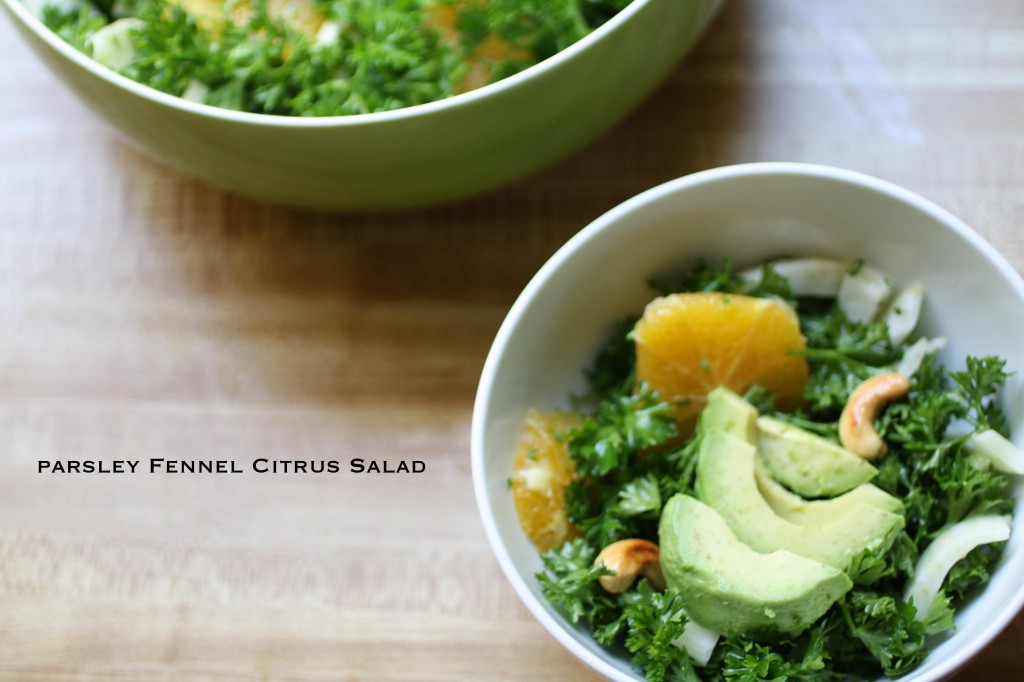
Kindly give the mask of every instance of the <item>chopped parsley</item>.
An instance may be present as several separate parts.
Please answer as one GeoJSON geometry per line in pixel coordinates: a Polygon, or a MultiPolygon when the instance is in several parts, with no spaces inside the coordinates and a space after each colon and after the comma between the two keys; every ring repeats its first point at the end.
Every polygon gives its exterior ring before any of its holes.
{"type": "MultiPolygon", "coordinates": [[[[631,536],[658,542],[658,519],[663,503],[678,491],[694,495],[697,436],[681,439],[675,427],[671,404],[646,386],[636,387],[631,317],[619,325],[588,371],[589,389],[578,402],[583,424],[568,435],[568,451],[579,475],[565,490],[567,519],[584,535],[542,555],[544,570],[537,576],[543,593],[574,623],[586,622],[598,643],[628,656],[650,681],[714,681],[829,680],[902,675],[917,666],[929,652],[929,636],[952,629],[954,611],[989,580],[1005,543],[979,546],[953,567],[929,612],[921,617],[902,595],[920,554],[940,531],[973,514],[1012,514],[1014,502],[1007,475],[972,467],[965,443],[970,434],[951,438],[946,432],[955,423],[1007,433],[1007,423],[996,399],[1007,376],[1004,359],[967,357],[964,370],[946,371],[931,352],[912,376],[909,395],[890,405],[876,425],[890,448],[873,483],[904,502],[906,526],[884,552],[859,556],[849,571],[855,586],[809,629],[797,636],[721,637],[707,666],[699,666],[673,643],[687,622],[678,593],[656,591],[643,579],[636,588],[619,595],[607,594],[597,582],[606,569],[592,564],[601,547],[631,536]]],[[[851,321],[833,300],[795,298],[786,280],[767,267],[759,284],[737,278],[728,262],[721,268],[702,263],[683,277],[651,282],[660,293],[713,291],[780,298],[796,308],[808,343],[806,355],[810,368],[803,408],[791,413],[774,412],[771,394],[756,386],[746,396],[759,410],[835,439],[836,421],[852,390],[864,379],[888,369],[901,359],[906,344],[892,344],[885,323],[851,321]]]]}
{"type": "Polygon", "coordinates": [[[105,57],[107,65],[130,78],[160,91],[228,109],[263,114],[294,116],[336,116],[388,111],[440,100],[518,72],[570,46],[623,9],[631,0],[293,0],[240,0],[224,3],[207,0],[65,0],[45,6],[42,21],[59,36],[82,52],[100,59],[96,45],[120,25],[126,47],[116,60],[105,57]]]}

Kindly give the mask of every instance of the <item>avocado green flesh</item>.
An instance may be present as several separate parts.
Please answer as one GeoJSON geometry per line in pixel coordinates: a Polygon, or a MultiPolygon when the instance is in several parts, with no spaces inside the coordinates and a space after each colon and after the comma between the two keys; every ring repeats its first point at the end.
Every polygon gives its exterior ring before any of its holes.
{"type": "Polygon", "coordinates": [[[844,493],[872,479],[877,473],[876,468],[862,458],[830,441],[792,425],[770,417],[759,417],[756,422],[757,428],[757,447],[769,471],[775,479],[793,491],[805,497],[830,497],[844,493]]]}
{"type": "Polygon", "coordinates": [[[759,554],[740,541],[720,514],[710,507],[687,495],[677,494],[669,500],[661,516],[659,534],[661,564],[668,586],[679,593],[689,616],[700,625],[722,633],[777,632],[797,635],[822,616],[834,602],[852,587],[850,579],[838,569],[784,550],[759,554]]]}
{"type": "Polygon", "coordinates": [[[758,488],[755,472],[757,452],[753,445],[721,431],[710,431],[703,435],[698,457],[696,490],[699,498],[720,513],[739,540],[757,552],[766,553],[783,549],[846,571],[861,552],[885,550],[890,546],[896,534],[905,525],[903,516],[866,504],[857,504],[834,513],[834,517],[816,525],[802,525],[789,521],[775,513],[758,488]]]}
{"type": "Polygon", "coordinates": [[[699,418],[698,427],[699,434],[714,430],[724,431],[736,437],[751,443],[756,443],[757,433],[756,423],[758,416],[756,408],[737,394],[723,386],[719,386],[708,393],[706,405],[699,418]]]}
{"type": "Polygon", "coordinates": [[[776,514],[786,520],[799,525],[819,525],[827,523],[861,505],[871,506],[896,514],[903,514],[904,506],[900,500],[869,483],[864,483],[850,491],[832,499],[822,500],[807,500],[791,492],[774,480],[766,470],[760,457],[757,457],[755,465],[756,482],[763,497],[776,514]]]}

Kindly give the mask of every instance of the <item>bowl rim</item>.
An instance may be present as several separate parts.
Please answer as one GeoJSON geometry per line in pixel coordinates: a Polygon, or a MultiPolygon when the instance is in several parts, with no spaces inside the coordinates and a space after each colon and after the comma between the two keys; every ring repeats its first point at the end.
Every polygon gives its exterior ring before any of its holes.
{"type": "Polygon", "coordinates": [[[356,127],[415,118],[473,103],[479,100],[497,96],[525,81],[558,68],[614,31],[655,0],[634,0],[617,14],[582,38],[558,53],[520,72],[480,88],[431,102],[383,112],[318,117],[277,115],[235,111],[184,99],[155,89],[126,77],[102,65],[69,44],[48,28],[19,0],[0,0],[17,19],[56,52],[102,80],[140,97],[185,113],[202,116],[226,122],[292,128],[356,127]]]}
{"type": "MultiPolygon", "coordinates": [[[[922,211],[966,240],[990,263],[1024,301],[1024,279],[988,241],[952,213],[926,198],[891,182],[859,172],[821,164],[770,161],[729,165],[692,173],[653,187],[625,201],[597,218],[573,236],[551,256],[530,280],[509,310],[496,335],[485,361],[474,403],[471,427],[471,463],[474,491],[480,518],[492,550],[503,572],[522,602],[547,631],[580,660],[596,671],[617,682],[633,682],[635,678],[627,677],[573,639],[565,625],[554,618],[534,596],[523,577],[519,574],[507,549],[501,539],[484,476],[484,418],[494,389],[496,372],[513,331],[544,285],[580,247],[631,213],[672,194],[693,189],[705,184],[742,176],[798,176],[837,181],[881,193],[922,211]]],[[[957,650],[939,666],[917,678],[917,682],[936,682],[962,667],[1006,627],[1024,605],[1024,583],[1000,612],[986,623],[976,637],[957,650]]]]}

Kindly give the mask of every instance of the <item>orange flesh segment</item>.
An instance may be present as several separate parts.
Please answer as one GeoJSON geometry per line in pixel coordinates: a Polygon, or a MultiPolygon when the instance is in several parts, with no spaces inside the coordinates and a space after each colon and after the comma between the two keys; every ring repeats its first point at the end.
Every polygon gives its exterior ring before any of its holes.
{"type": "Polygon", "coordinates": [[[564,437],[580,423],[577,417],[561,413],[542,413],[531,410],[527,415],[518,445],[510,482],[514,503],[520,524],[530,541],[542,552],[560,545],[569,539],[579,536],[579,532],[568,523],[564,508],[564,487],[574,478],[574,469],[568,455],[568,448],[564,437]]]}
{"type": "Polygon", "coordinates": [[[635,328],[637,378],[677,405],[677,415],[683,435],[691,432],[709,391],[721,384],[742,395],[755,384],[763,386],[772,394],[779,409],[791,409],[799,405],[808,376],[807,359],[789,352],[807,348],[796,314],[789,306],[777,300],[711,292],[668,295],[651,301],[635,328]]]}

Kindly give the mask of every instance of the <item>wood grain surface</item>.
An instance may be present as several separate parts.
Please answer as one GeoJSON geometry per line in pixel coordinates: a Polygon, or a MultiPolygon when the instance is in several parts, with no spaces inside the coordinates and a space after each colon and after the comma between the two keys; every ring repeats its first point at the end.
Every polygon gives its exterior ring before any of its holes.
{"type": "MultiPolygon", "coordinates": [[[[901,183],[957,213],[992,242],[1020,271],[1024,266],[1024,7],[1018,0],[731,0],[694,53],[634,115],[576,157],[507,189],[452,206],[387,216],[336,216],[281,209],[234,196],[163,168],[102,124],[36,61],[5,19],[0,20],[0,680],[337,680],[375,682],[599,679],[552,639],[519,603],[494,561],[477,518],[469,473],[469,425],[476,382],[493,335],[520,289],[553,251],[594,217],[641,190],[692,171],[745,160],[799,160],[844,166],[901,183]],[[151,459],[419,459],[428,469],[414,476],[273,474],[197,475],[37,474],[37,459],[151,459]]],[[[1020,680],[1024,675],[1024,615],[961,673],[961,679],[1020,680]]]]}

